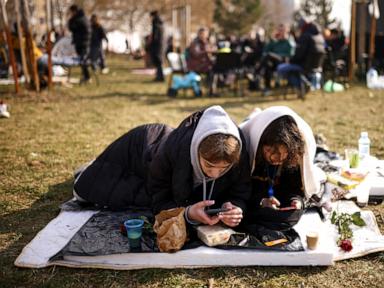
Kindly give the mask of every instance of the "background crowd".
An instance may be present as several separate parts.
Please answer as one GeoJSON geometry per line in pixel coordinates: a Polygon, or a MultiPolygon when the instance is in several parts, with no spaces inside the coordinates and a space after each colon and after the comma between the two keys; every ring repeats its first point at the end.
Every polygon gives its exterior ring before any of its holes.
{"type": "MultiPolygon", "coordinates": [[[[143,40],[143,49],[134,53],[135,58],[145,57],[146,66],[153,65],[156,69],[154,81],[160,82],[164,81],[164,66],[168,65],[174,70],[173,64],[169,57],[169,53],[177,53],[178,60],[184,63],[183,73],[193,72],[202,77],[207,87],[207,93],[210,97],[219,95],[219,87],[232,86],[240,80],[247,80],[249,90],[262,91],[262,95],[269,95],[273,89],[288,85],[294,88],[298,96],[303,98],[308,90],[320,89],[326,79],[334,79],[336,75],[346,77],[348,41],[340,28],[332,27],[321,27],[315,22],[302,17],[290,27],[282,23],[268,29],[258,28],[256,33],[245,36],[220,34],[206,28],[200,28],[195,37],[183,52],[171,36],[167,37],[162,20],[158,11],[154,10],[150,13],[151,21],[151,32],[143,40]]],[[[103,73],[108,73],[103,50],[103,41],[109,42],[105,30],[99,20],[98,16],[94,14],[88,17],[81,8],[76,5],[70,5],[67,14],[68,18],[67,27],[70,32],[73,45],[78,58],[76,63],[81,67],[82,74],[81,83],[86,83],[90,80],[89,65],[95,72],[98,66],[103,73]]],[[[46,38],[44,36],[41,45],[34,44],[33,48],[38,65],[40,78],[44,84],[47,73],[47,57],[43,57],[46,38]]],[[[13,37],[14,47],[18,69],[20,76],[22,62],[17,32],[17,26],[15,25],[13,37]]],[[[1,45],[1,64],[8,63],[6,45],[1,45]]],[[[55,32],[54,45],[63,35],[63,31],[55,32]]],[[[7,75],[8,69],[4,68],[1,73],[7,75]]],[[[0,38],[0,43],[5,44],[5,39],[0,38]]],[[[56,61],[57,65],[64,61],[56,61]]],[[[200,92],[194,94],[201,96],[200,92]]]]}

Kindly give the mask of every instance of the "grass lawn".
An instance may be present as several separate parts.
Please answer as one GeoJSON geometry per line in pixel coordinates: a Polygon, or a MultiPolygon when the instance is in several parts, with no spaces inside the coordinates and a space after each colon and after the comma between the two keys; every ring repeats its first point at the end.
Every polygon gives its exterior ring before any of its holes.
{"type": "MultiPolygon", "coordinates": [[[[370,91],[358,84],[345,92],[334,94],[311,93],[304,102],[290,94],[286,100],[281,96],[262,97],[257,94],[248,94],[243,98],[230,95],[217,98],[197,98],[181,95],[174,100],[165,96],[166,84],[151,83],[152,76],[130,74],[130,69],[143,66],[141,62],[130,62],[125,58],[115,56],[108,58],[111,70],[109,74],[100,76],[100,86],[90,84],[85,86],[59,87],[49,93],[13,96],[13,87],[0,87],[0,97],[10,105],[11,119],[0,119],[0,287],[208,287],[209,280],[214,282],[214,287],[384,287],[384,253],[379,253],[356,259],[339,262],[333,267],[265,267],[194,269],[119,271],[80,269],[57,267],[42,269],[22,269],[14,267],[13,263],[23,247],[59,212],[58,205],[71,197],[72,173],[75,168],[96,156],[114,139],[137,125],[150,122],[164,122],[175,126],[191,112],[213,104],[221,104],[236,121],[241,121],[256,105],[263,108],[273,105],[287,105],[301,115],[312,127],[315,133],[322,133],[328,140],[328,147],[342,154],[345,147],[356,147],[360,131],[368,131],[371,142],[371,153],[384,159],[384,91],[370,91]]],[[[384,207],[380,206],[370,207],[376,215],[380,229],[384,233],[384,207]]]]}

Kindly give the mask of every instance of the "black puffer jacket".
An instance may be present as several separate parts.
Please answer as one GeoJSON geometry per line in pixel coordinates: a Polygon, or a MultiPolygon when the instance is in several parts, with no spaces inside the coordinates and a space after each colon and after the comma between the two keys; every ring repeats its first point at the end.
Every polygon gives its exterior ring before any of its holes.
{"type": "MultiPolygon", "coordinates": [[[[148,178],[148,189],[152,197],[154,213],[156,214],[162,210],[178,207],[185,207],[203,200],[203,191],[202,184],[194,188],[193,175],[193,168],[191,164],[191,157],[190,150],[192,138],[204,110],[193,114],[182,122],[169,136],[161,145],[158,152],[150,165],[150,174],[148,178]]],[[[239,165],[234,166],[222,176],[215,180],[214,188],[211,199],[215,200],[215,206],[219,207],[228,200],[245,211],[247,202],[251,196],[250,171],[248,154],[243,143],[239,165]]],[[[242,142],[245,143],[244,137],[239,129],[242,142]]],[[[208,190],[211,189],[212,182],[208,182],[208,190]]]]}
{"type": "Polygon", "coordinates": [[[82,51],[86,51],[89,47],[90,41],[90,24],[83,10],[81,8],[77,13],[70,18],[68,23],[68,27],[72,34],[73,43],[75,47],[77,53],[81,55],[82,51]]]}
{"type": "Polygon", "coordinates": [[[321,63],[326,53],[325,48],[325,41],[323,36],[321,33],[317,24],[310,23],[303,27],[303,31],[301,35],[297,41],[297,45],[296,47],[295,54],[291,60],[291,63],[298,64],[304,68],[305,72],[309,72],[313,69],[318,67],[321,63]]]}
{"type": "Polygon", "coordinates": [[[106,206],[112,210],[116,210],[133,207],[135,208],[140,207],[151,208],[151,199],[146,190],[146,185],[149,165],[161,142],[166,139],[173,129],[163,124],[148,124],[133,129],[125,134],[108,146],[106,150],[88,167],[84,171],[75,182],[74,189],[77,194],[82,198],[90,202],[98,205],[102,207],[106,206]]]}

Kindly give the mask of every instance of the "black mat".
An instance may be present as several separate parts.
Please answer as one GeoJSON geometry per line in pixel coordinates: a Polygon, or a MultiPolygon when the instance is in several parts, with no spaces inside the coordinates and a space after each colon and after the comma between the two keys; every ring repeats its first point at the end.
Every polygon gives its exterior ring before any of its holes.
{"type": "MultiPolygon", "coordinates": [[[[159,252],[156,243],[156,235],[153,231],[152,226],[154,222],[154,218],[151,212],[147,210],[130,209],[125,211],[113,211],[103,210],[91,217],[85,225],[80,229],[63,249],[50,260],[62,259],[63,255],[92,256],[116,254],[134,252],[159,252]],[[141,250],[131,251],[127,237],[122,229],[124,221],[133,218],[141,218],[145,221],[141,245],[141,250]]],[[[284,231],[274,231],[261,226],[254,226],[247,231],[253,231],[253,234],[245,233],[241,233],[232,235],[228,243],[224,245],[216,246],[216,248],[229,249],[257,249],[279,251],[304,251],[299,235],[292,229],[284,231]],[[284,243],[266,247],[265,242],[276,240],[276,239],[286,238],[288,241],[284,243]]],[[[67,211],[77,211],[95,209],[85,204],[74,201],[70,201],[61,205],[61,209],[67,211]]],[[[196,236],[192,228],[189,232],[189,241],[184,245],[183,249],[195,248],[204,245],[196,236]]]]}

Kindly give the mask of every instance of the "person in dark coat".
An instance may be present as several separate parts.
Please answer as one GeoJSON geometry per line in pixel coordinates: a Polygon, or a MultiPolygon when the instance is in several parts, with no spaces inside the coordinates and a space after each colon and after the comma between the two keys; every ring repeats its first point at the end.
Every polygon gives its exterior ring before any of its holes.
{"type": "Polygon", "coordinates": [[[320,28],[314,21],[309,23],[304,23],[301,29],[301,34],[297,41],[295,53],[293,57],[291,58],[290,63],[298,65],[302,68],[305,73],[310,73],[312,68],[316,68],[318,62],[319,64],[319,58],[322,58],[326,54],[325,49],[325,40],[320,30],[320,28]]]}
{"type": "Polygon", "coordinates": [[[288,37],[288,30],[284,24],[279,24],[274,35],[270,40],[264,47],[263,56],[261,59],[260,66],[256,72],[263,75],[265,88],[264,87],[263,95],[269,95],[271,87],[271,80],[276,69],[279,64],[283,63],[291,57],[293,56],[295,48],[294,45],[293,40],[291,41],[288,37]]]}
{"type": "Polygon", "coordinates": [[[163,46],[163,41],[164,33],[163,22],[160,17],[157,11],[151,11],[150,15],[152,19],[152,28],[151,41],[150,50],[152,62],[156,68],[156,74],[155,81],[164,82],[164,77],[162,68],[163,46]]]}
{"type": "Polygon", "coordinates": [[[325,40],[318,25],[312,22],[306,22],[303,18],[300,22],[301,34],[296,43],[296,48],[294,56],[290,59],[290,63],[286,63],[280,64],[277,68],[278,74],[284,78],[288,78],[288,80],[293,87],[298,88],[298,93],[300,97],[304,97],[306,88],[310,88],[311,85],[308,78],[310,78],[316,72],[322,73],[322,64],[326,54],[325,47],[325,40]]]}
{"type": "Polygon", "coordinates": [[[128,208],[151,208],[155,215],[163,210],[179,207],[186,207],[185,217],[188,223],[193,224],[202,223],[212,225],[221,221],[231,227],[237,226],[240,222],[251,192],[250,183],[250,173],[248,157],[241,132],[223,109],[219,106],[213,106],[204,110],[196,112],[187,117],[175,130],[163,124],[150,124],[137,127],[115,141],[98,157],[86,168],[77,175],[74,187],[74,194],[77,199],[90,202],[113,210],[128,208]],[[210,217],[204,211],[209,205],[213,208],[226,207],[229,211],[210,217]]]}
{"type": "Polygon", "coordinates": [[[83,9],[81,9],[76,5],[71,5],[69,9],[69,13],[70,17],[68,23],[68,27],[72,34],[72,41],[75,47],[76,52],[80,59],[80,63],[82,70],[82,77],[81,82],[87,82],[90,78],[89,72],[87,66],[87,61],[89,49],[90,39],[90,25],[88,20],[84,13],[83,9]]]}
{"type": "Polygon", "coordinates": [[[200,28],[198,31],[197,36],[191,43],[189,47],[189,53],[187,62],[188,70],[193,71],[199,73],[207,74],[211,72],[213,64],[211,58],[211,54],[213,51],[208,41],[209,31],[205,28],[200,28]]]}
{"type": "Polygon", "coordinates": [[[243,143],[243,137],[240,131],[226,113],[220,106],[213,106],[203,111],[196,112],[182,122],[179,127],[172,132],[151,164],[148,181],[148,187],[151,194],[155,213],[159,211],[176,207],[186,207],[185,217],[190,224],[202,223],[212,225],[220,221],[232,227],[237,226],[241,221],[243,212],[250,197],[250,176],[249,163],[246,163],[248,155],[243,143]],[[230,157],[220,157],[225,160],[216,159],[204,154],[202,147],[204,143],[212,150],[225,148],[227,152],[233,150],[233,144],[224,143],[223,139],[209,143],[204,142],[209,137],[217,134],[228,135],[237,140],[239,147],[239,159],[235,161],[230,157]],[[224,207],[231,209],[229,212],[225,212],[218,216],[208,217],[203,211],[208,205],[213,208],[224,207]]]}
{"type": "Polygon", "coordinates": [[[91,24],[91,28],[90,53],[90,59],[92,63],[92,67],[95,71],[96,70],[98,64],[103,73],[104,73],[108,70],[106,70],[105,59],[102,46],[102,41],[105,40],[108,44],[108,39],[106,35],[106,33],[104,29],[100,23],[97,15],[93,13],[90,20],[91,24]]]}

